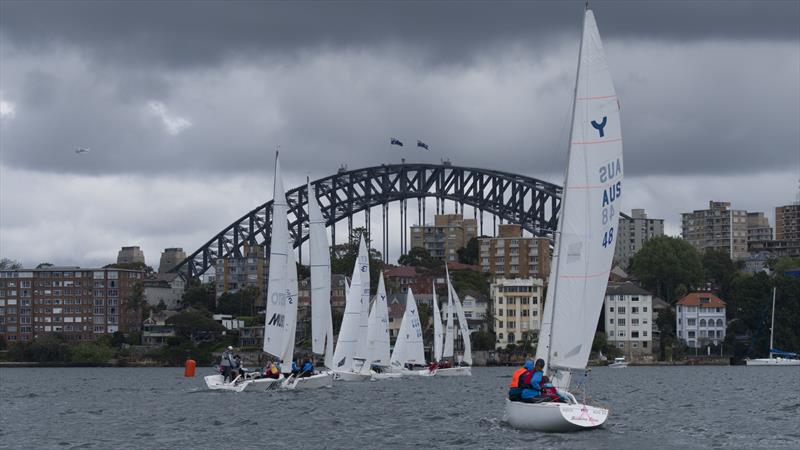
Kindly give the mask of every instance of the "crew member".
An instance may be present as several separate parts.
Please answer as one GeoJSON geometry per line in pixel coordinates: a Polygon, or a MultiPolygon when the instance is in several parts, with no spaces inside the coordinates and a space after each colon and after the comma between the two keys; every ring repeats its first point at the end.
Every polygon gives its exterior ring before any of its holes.
{"type": "Polygon", "coordinates": [[[533,369],[533,362],[530,360],[526,360],[524,366],[518,369],[513,373],[511,381],[509,384],[509,391],[508,396],[511,401],[520,401],[521,397],[522,389],[519,385],[521,376],[528,370],[533,369]]]}
{"type": "MultiPolygon", "coordinates": [[[[522,389],[521,398],[523,402],[536,402],[532,399],[541,396],[542,386],[543,369],[545,364],[544,360],[540,358],[537,360],[532,369],[528,369],[522,376],[519,385],[522,389]]],[[[529,363],[526,363],[526,367],[528,367],[529,363]]]]}

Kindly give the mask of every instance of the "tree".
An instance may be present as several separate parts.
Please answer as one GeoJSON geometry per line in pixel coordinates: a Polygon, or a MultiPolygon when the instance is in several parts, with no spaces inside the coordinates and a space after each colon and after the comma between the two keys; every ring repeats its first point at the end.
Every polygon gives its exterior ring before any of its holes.
{"type": "Polygon", "coordinates": [[[150,309],[150,305],[147,304],[145,296],[143,283],[136,281],[133,286],[130,293],[126,299],[125,309],[128,314],[128,319],[131,323],[133,329],[138,329],[142,321],[149,317],[150,309]]]}
{"type": "Polygon", "coordinates": [[[91,364],[99,364],[108,363],[109,360],[114,357],[114,350],[107,346],[101,345],[97,343],[83,342],[71,348],[70,361],[74,363],[91,364]]]}
{"type": "Polygon", "coordinates": [[[778,258],[772,259],[768,262],[768,267],[776,274],[780,276],[791,269],[795,268],[800,267],[800,258],[782,257],[778,258]]]}
{"type": "Polygon", "coordinates": [[[659,333],[660,359],[664,361],[667,357],[667,349],[673,347],[677,339],[675,330],[676,322],[676,317],[674,311],[671,307],[660,310],[654,322],[658,329],[659,333]]]}
{"type": "Polygon", "coordinates": [[[255,304],[260,295],[260,288],[253,286],[247,286],[233,293],[226,293],[219,297],[215,311],[223,314],[240,315],[255,315],[255,304]]]}
{"type": "Polygon", "coordinates": [[[478,238],[474,237],[469,240],[466,246],[461,248],[457,250],[458,257],[458,261],[464,264],[477,265],[479,260],[479,243],[478,238]]]}
{"type": "Polygon", "coordinates": [[[430,254],[427,250],[421,247],[413,247],[408,253],[399,257],[398,264],[405,266],[409,266],[422,267],[432,269],[443,266],[443,261],[433,257],[430,254]]]}
{"type": "MultiPolygon", "coordinates": [[[[332,273],[343,274],[347,276],[351,275],[355,264],[358,253],[359,240],[363,234],[367,243],[371,242],[369,238],[369,234],[365,228],[362,227],[351,230],[348,243],[341,244],[331,247],[331,269],[332,273]]],[[[379,275],[383,268],[382,254],[375,249],[369,248],[370,287],[373,290],[377,289],[379,275]]]]}
{"type": "Polygon", "coordinates": [[[681,284],[691,288],[701,282],[704,274],[700,256],[691,244],[681,239],[667,236],[660,236],[648,240],[632,259],[631,273],[643,283],[644,287],[655,292],[660,297],[672,303],[677,300],[675,290],[681,284]]]}
{"type": "Polygon", "coordinates": [[[224,327],[213,319],[209,312],[193,309],[189,309],[173,316],[167,319],[166,323],[174,327],[177,335],[190,340],[194,342],[220,333],[224,331],[224,327]]]}
{"type": "Polygon", "coordinates": [[[22,264],[18,261],[7,258],[2,258],[0,261],[0,270],[15,270],[23,268],[22,264]]]}
{"type": "Polygon", "coordinates": [[[453,286],[456,292],[465,292],[469,290],[475,290],[488,298],[489,296],[490,285],[488,279],[489,274],[484,274],[478,271],[472,270],[456,270],[449,273],[450,274],[453,286]]]}
{"type": "Polygon", "coordinates": [[[35,269],[39,269],[51,267],[55,266],[51,263],[47,262],[45,262],[38,264],[35,269]]]}
{"type": "Polygon", "coordinates": [[[472,348],[477,351],[485,350],[483,351],[493,350],[495,347],[495,340],[496,338],[494,332],[484,331],[477,331],[472,333],[471,334],[471,338],[472,348]]]}
{"type": "Polygon", "coordinates": [[[116,263],[108,264],[103,268],[112,268],[132,270],[137,270],[144,271],[148,275],[154,273],[154,269],[142,262],[132,262],[128,263],[116,263]]]}
{"type": "Polygon", "coordinates": [[[726,301],[729,297],[732,283],[737,274],[737,270],[735,265],[731,259],[728,252],[711,249],[707,249],[702,256],[702,263],[705,271],[706,279],[717,291],[720,297],[726,301]]]}
{"type": "Polygon", "coordinates": [[[213,287],[210,283],[202,284],[198,279],[191,279],[188,283],[181,300],[181,304],[183,308],[202,308],[210,311],[215,309],[215,298],[213,292],[213,287]]]}
{"type": "Polygon", "coordinates": [[[430,318],[430,307],[425,303],[419,303],[417,306],[420,322],[422,325],[423,329],[426,328],[430,318]]]}

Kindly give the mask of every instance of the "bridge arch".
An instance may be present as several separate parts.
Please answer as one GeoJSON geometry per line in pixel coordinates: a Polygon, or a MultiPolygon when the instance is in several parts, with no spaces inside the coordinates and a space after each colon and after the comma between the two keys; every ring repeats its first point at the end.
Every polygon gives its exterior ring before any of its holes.
{"type": "MultiPolygon", "coordinates": [[[[387,214],[389,202],[400,202],[401,225],[402,229],[401,248],[405,248],[403,240],[407,234],[407,201],[412,199],[436,198],[437,212],[441,201],[443,213],[445,200],[452,201],[464,211],[464,204],[474,208],[475,214],[487,212],[504,221],[521,225],[523,229],[537,236],[550,234],[556,227],[562,187],[530,177],[492,170],[453,166],[449,164],[404,164],[377,166],[354,170],[340,169],[336,174],[311,182],[328,227],[363,211],[367,216],[367,223],[372,209],[381,205],[384,216],[384,255],[387,249],[387,214]]],[[[190,277],[201,275],[214,266],[218,258],[241,257],[245,245],[261,245],[270,241],[272,201],[270,200],[249,212],[225,228],[171,270],[186,270],[190,277]]],[[[303,225],[308,219],[307,203],[308,193],[305,184],[286,192],[289,209],[289,229],[296,248],[309,237],[303,230],[303,225]]],[[[417,212],[425,217],[425,201],[417,212]]],[[[332,237],[335,243],[335,227],[332,237]]]]}

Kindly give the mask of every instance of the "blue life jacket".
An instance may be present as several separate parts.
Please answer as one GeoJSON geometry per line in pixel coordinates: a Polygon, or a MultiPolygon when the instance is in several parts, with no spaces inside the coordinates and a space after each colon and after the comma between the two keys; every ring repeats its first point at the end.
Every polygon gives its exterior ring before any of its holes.
{"type": "Polygon", "coordinates": [[[302,372],[306,373],[310,373],[309,374],[313,372],[313,367],[311,363],[309,362],[307,362],[303,364],[302,368],[302,372]]]}

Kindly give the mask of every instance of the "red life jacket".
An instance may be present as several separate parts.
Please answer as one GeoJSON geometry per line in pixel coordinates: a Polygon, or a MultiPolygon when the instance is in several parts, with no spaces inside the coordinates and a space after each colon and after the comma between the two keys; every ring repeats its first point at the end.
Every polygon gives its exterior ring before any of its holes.
{"type": "Polygon", "coordinates": [[[557,392],[557,388],[551,386],[549,387],[542,387],[542,395],[554,399],[560,399],[560,397],[557,392]]]}

